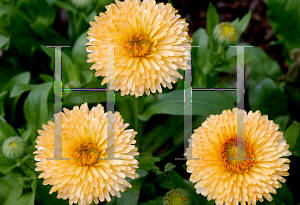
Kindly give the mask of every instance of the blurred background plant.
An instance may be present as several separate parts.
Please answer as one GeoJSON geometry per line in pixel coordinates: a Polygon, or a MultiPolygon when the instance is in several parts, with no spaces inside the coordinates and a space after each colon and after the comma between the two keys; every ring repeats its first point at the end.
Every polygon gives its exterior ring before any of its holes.
{"type": "MultiPolygon", "coordinates": [[[[33,153],[38,129],[49,120],[53,120],[54,102],[53,78],[54,62],[54,49],[45,45],[71,45],[62,49],[62,83],[64,88],[106,88],[100,85],[102,77],[94,77],[94,72],[89,70],[91,64],[87,63],[86,42],[87,30],[95,15],[105,11],[105,6],[114,1],[108,0],[71,0],[67,1],[47,0],[0,0],[0,135],[0,204],[8,205],[55,204],[69,204],[66,200],[56,198],[56,193],[49,195],[50,186],[44,186],[34,170],[35,164],[33,153]],[[13,159],[4,156],[2,146],[7,138],[20,136],[25,144],[25,149],[21,156],[13,159]]],[[[300,181],[296,164],[300,162],[300,141],[299,134],[300,108],[299,52],[300,44],[299,34],[300,12],[300,2],[293,0],[215,1],[187,1],[172,0],[173,5],[190,25],[190,34],[193,39],[193,45],[202,45],[192,49],[193,80],[192,88],[234,88],[236,80],[236,49],[218,44],[213,35],[214,27],[222,22],[228,21],[237,28],[239,45],[253,45],[253,48],[245,48],[245,69],[246,83],[245,110],[259,110],[280,125],[292,152],[290,176],[274,198],[274,202],[264,202],[263,204],[300,204],[297,186],[300,181]]],[[[112,202],[105,204],[116,205],[139,204],[143,205],[162,204],[164,196],[172,189],[182,188],[188,193],[193,204],[215,204],[201,195],[196,194],[193,184],[188,181],[189,176],[186,172],[185,161],[174,159],[183,157],[184,133],[183,129],[184,99],[183,93],[184,81],[180,79],[173,90],[163,89],[163,93],[153,96],[143,96],[137,99],[132,96],[122,96],[116,91],[115,108],[121,113],[125,121],[138,132],[137,139],[141,154],[138,158],[140,178],[129,182],[134,186],[122,194],[121,199],[113,198],[112,202]]],[[[236,92],[193,91],[193,129],[197,128],[211,114],[220,114],[222,110],[235,107],[236,92]]],[[[94,91],[63,91],[63,106],[68,108],[88,102],[91,107],[101,102],[105,107],[106,93],[94,91]]]]}

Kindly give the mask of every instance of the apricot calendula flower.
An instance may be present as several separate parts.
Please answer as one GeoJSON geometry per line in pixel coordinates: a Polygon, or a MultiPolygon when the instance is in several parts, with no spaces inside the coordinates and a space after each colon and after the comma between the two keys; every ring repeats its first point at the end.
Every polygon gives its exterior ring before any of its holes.
{"type": "Polygon", "coordinates": [[[213,36],[216,42],[224,46],[232,46],[237,44],[239,36],[236,26],[229,22],[223,22],[217,25],[216,25],[213,31],[213,36]]]}
{"type": "MultiPolygon", "coordinates": [[[[135,142],[134,138],[137,133],[132,129],[124,130],[130,125],[127,123],[123,124],[123,120],[121,116],[117,111],[114,115],[115,119],[114,126],[115,130],[108,133],[110,135],[114,135],[114,137],[108,137],[108,139],[114,139],[114,142],[107,140],[107,127],[112,131],[112,125],[107,123],[107,118],[112,120],[113,116],[112,112],[105,113],[103,108],[99,103],[96,108],[94,106],[90,111],[86,103],[79,107],[75,106],[72,110],[64,109],[64,113],[61,113],[62,125],[62,157],[70,160],[49,160],[45,158],[54,158],[54,123],[49,120],[48,125],[42,125],[44,130],[38,130],[39,135],[36,141],[36,145],[37,151],[34,152],[36,162],[36,171],[42,171],[38,178],[44,178],[44,185],[51,184],[50,194],[58,190],[58,198],[69,199],[69,204],[78,203],[81,205],[91,204],[93,200],[97,204],[103,200],[111,201],[110,195],[120,197],[120,191],[123,192],[127,187],[131,188],[131,184],[124,178],[128,177],[133,179],[139,176],[135,171],[138,166],[138,161],[133,157],[139,154],[136,147],[134,146],[135,142]],[[115,151],[114,157],[124,159],[111,159],[109,151],[113,143],[115,151]],[[108,157],[106,159],[99,159],[108,157]]],[[[59,114],[54,116],[58,118],[59,114]]]]}
{"type": "MultiPolygon", "coordinates": [[[[189,69],[185,58],[189,53],[183,46],[189,46],[190,38],[188,34],[188,23],[178,15],[176,10],[169,4],[164,5],[163,3],[156,4],[155,0],[146,0],[142,2],[139,0],[126,0],[123,2],[116,0],[114,4],[106,6],[107,11],[99,16],[95,16],[95,22],[90,22],[91,26],[88,32],[88,44],[87,51],[90,52],[88,62],[93,62],[91,69],[96,71],[94,76],[104,76],[102,83],[112,82],[113,79],[107,77],[107,46],[114,46],[114,70],[115,90],[121,90],[121,95],[135,95],[135,97],[141,96],[145,93],[148,95],[157,91],[161,94],[162,90],[161,85],[170,89],[172,88],[172,83],[176,83],[178,78],[183,78],[177,69],[189,69]]],[[[109,89],[113,89],[112,84],[109,89]]]]}
{"type": "Polygon", "coordinates": [[[236,154],[236,129],[237,109],[225,110],[219,115],[212,115],[203,123],[201,127],[197,128],[191,137],[190,142],[190,146],[185,154],[188,158],[187,163],[187,170],[191,175],[189,180],[195,184],[196,192],[206,196],[208,200],[214,199],[216,204],[237,205],[241,202],[241,205],[250,204],[256,204],[257,200],[263,201],[265,197],[268,201],[272,201],[272,197],[270,193],[276,194],[276,189],[282,186],[280,182],[285,183],[285,179],[281,176],[288,176],[289,163],[289,159],[279,157],[292,155],[288,148],[289,146],[283,136],[282,132],[278,131],[279,126],[269,119],[267,115],[261,115],[260,111],[245,113],[245,120],[244,129],[246,158],[251,158],[254,160],[228,160],[228,158],[235,158],[236,154]],[[200,158],[198,161],[191,158],[200,158]]]}

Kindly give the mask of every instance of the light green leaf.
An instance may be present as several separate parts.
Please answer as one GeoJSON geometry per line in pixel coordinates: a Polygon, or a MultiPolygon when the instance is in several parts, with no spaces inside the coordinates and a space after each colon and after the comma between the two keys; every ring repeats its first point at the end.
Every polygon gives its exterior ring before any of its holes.
{"type": "Polygon", "coordinates": [[[14,203],[21,195],[23,190],[23,188],[19,181],[16,180],[14,184],[13,188],[7,197],[7,198],[3,205],[10,205],[14,203]]]}
{"type": "Polygon", "coordinates": [[[0,114],[3,118],[5,116],[4,105],[5,97],[8,92],[6,91],[2,91],[0,94],[0,114]]]}
{"type": "Polygon", "coordinates": [[[31,90],[29,94],[24,103],[24,115],[29,128],[30,127],[31,127],[32,131],[37,131],[37,129],[41,127],[41,125],[47,122],[49,110],[48,109],[48,97],[50,89],[53,87],[53,83],[49,82],[46,83],[40,84],[31,90]]]}
{"type": "Polygon", "coordinates": [[[16,84],[13,88],[10,93],[10,97],[9,95],[10,98],[16,97],[21,95],[25,92],[32,90],[36,85],[30,84],[16,84]]]}
{"type": "Polygon", "coordinates": [[[6,139],[13,136],[18,136],[18,134],[11,125],[7,123],[5,119],[1,116],[0,117],[0,143],[1,145],[4,141],[6,139]]]}
{"type": "Polygon", "coordinates": [[[0,172],[2,173],[6,173],[16,167],[16,165],[17,161],[13,159],[9,159],[4,156],[3,157],[2,148],[2,144],[0,147],[0,172]]]}
{"type": "Polygon", "coordinates": [[[171,163],[168,163],[165,165],[164,172],[167,172],[174,169],[176,166],[171,163]]]}
{"type": "Polygon", "coordinates": [[[54,82],[54,77],[46,74],[41,74],[39,75],[41,79],[45,82],[54,82]]]}
{"type": "Polygon", "coordinates": [[[34,205],[35,197],[35,195],[33,191],[26,193],[23,195],[18,199],[11,204],[12,205],[34,205]]]}
{"type": "Polygon", "coordinates": [[[284,131],[283,130],[284,137],[287,142],[288,145],[289,143],[289,150],[292,151],[297,140],[297,139],[299,132],[299,126],[297,122],[295,120],[292,125],[288,127],[289,128],[284,131]]]}
{"type": "Polygon", "coordinates": [[[139,167],[140,169],[145,171],[148,172],[155,167],[155,162],[161,161],[159,157],[147,156],[137,156],[136,158],[139,162],[139,167]]]}
{"type": "MultiPolygon", "coordinates": [[[[194,91],[192,98],[192,115],[201,115],[220,114],[223,110],[233,108],[234,104],[227,96],[220,92],[208,91],[194,91]]],[[[138,116],[140,120],[147,121],[152,115],[157,114],[183,115],[184,115],[184,94],[183,90],[175,90],[177,91],[172,91],[168,93],[160,94],[159,96],[159,100],[148,107],[143,113],[138,116]]]]}
{"type": "Polygon", "coordinates": [[[0,48],[2,48],[9,43],[9,39],[11,38],[1,35],[0,33],[0,48]]]}
{"type": "Polygon", "coordinates": [[[87,37],[87,32],[85,31],[77,38],[74,44],[72,51],[72,58],[75,63],[75,65],[81,69],[82,70],[89,70],[90,73],[93,73],[93,71],[91,71],[90,72],[89,67],[92,66],[87,63],[87,56],[86,47],[88,46],[84,45],[88,42],[87,37]]]}
{"type": "Polygon", "coordinates": [[[4,204],[8,197],[11,193],[15,186],[18,185],[20,186],[18,182],[18,175],[6,175],[8,176],[1,177],[0,180],[0,188],[1,186],[0,193],[0,204],[4,204]]]}
{"type": "Polygon", "coordinates": [[[237,28],[240,35],[244,32],[249,23],[251,19],[252,13],[250,9],[247,14],[237,23],[237,28]]]}

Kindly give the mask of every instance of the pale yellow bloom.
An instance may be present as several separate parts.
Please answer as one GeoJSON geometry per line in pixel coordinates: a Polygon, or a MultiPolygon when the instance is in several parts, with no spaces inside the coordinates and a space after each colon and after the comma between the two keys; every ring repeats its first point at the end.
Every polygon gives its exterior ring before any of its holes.
{"type": "MultiPolygon", "coordinates": [[[[113,79],[107,77],[107,46],[115,46],[114,51],[114,64],[115,90],[121,90],[121,95],[129,95],[142,96],[144,92],[148,95],[157,91],[161,94],[162,90],[161,85],[170,89],[172,88],[172,83],[176,83],[178,78],[182,79],[181,75],[176,69],[189,69],[185,57],[189,54],[182,45],[189,46],[188,25],[176,12],[178,12],[169,4],[156,4],[155,0],[146,0],[142,2],[139,0],[126,0],[123,2],[116,0],[116,3],[106,6],[107,11],[99,16],[95,16],[95,22],[90,22],[91,26],[88,32],[88,44],[87,51],[90,52],[88,62],[93,62],[91,69],[96,71],[95,76],[105,76],[102,84],[113,81],[113,79]]],[[[110,89],[114,88],[111,85],[110,89]]]]}
{"type": "Polygon", "coordinates": [[[137,133],[132,129],[124,130],[129,124],[123,124],[123,120],[121,116],[117,111],[114,115],[115,119],[114,131],[108,133],[109,137],[107,138],[107,129],[112,130],[112,124],[107,124],[107,116],[112,121],[113,116],[112,112],[104,113],[104,109],[100,104],[90,110],[86,103],[79,107],[75,106],[72,110],[64,109],[64,113],[62,113],[62,157],[71,159],[69,160],[46,160],[46,158],[54,158],[54,123],[49,120],[48,125],[42,125],[44,130],[38,130],[39,135],[36,141],[37,144],[35,153],[36,166],[36,171],[42,171],[38,178],[44,178],[44,185],[51,184],[50,194],[58,190],[58,198],[69,199],[69,204],[78,203],[84,205],[105,200],[110,201],[110,195],[120,197],[120,191],[122,192],[127,188],[132,186],[124,177],[136,178],[138,175],[135,171],[138,166],[138,161],[133,157],[139,154],[136,147],[134,146],[135,142],[134,138],[137,133]],[[114,157],[124,159],[98,159],[101,158],[113,158],[112,153],[109,153],[113,142],[112,140],[107,142],[107,139],[113,139],[115,152],[114,157]]]}
{"type": "Polygon", "coordinates": [[[283,136],[282,132],[278,131],[278,126],[265,115],[263,117],[259,111],[246,113],[245,114],[244,134],[245,138],[245,150],[247,158],[253,158],[253,160],[228,160],[228,158],[235,158],[236,150],[236,127],[237,109],[236,109],[223,111],[222,115],[212,115],[203,123],[201,127],[197,128],[190,139],[190,146],[185,154],[188,158],[187,163],[187,172],[192,173],[189,180],[195,183],[196,192],[206,196],[208,200],[214,199],[216,204],[236,205],[240,204],[256,204],[257,200],[263,201],[265,197],[268,201],[272,201],[272,197],[270,193],[276,194],[276,188],[282,187],[280,182],[285,183],[285,179],[281,176],[288,176],[289,163],[289,159],[279,157],[292,155],[288,148],[289,146],[283,136]],[[193,160],[192,158],[200,158],[200,160],[193,160]]]}

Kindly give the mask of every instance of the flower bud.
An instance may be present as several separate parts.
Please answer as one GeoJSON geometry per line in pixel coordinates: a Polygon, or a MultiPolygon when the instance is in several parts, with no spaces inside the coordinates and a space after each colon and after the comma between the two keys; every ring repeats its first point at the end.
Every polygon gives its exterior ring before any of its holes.
{"type": "Polygon", "coordinates": [[[4,156],[11,159],[16,159],[20,158],[23,154],[25,150],[25,144],[24,140],[20,137],[10,137],[3,142],[2,147],[2,151],[4,156]]]}
{"type": "Polygon", "coordinates": [[[173,189],[168,192],[165,196],[163,200],[163,205],[192,205],[191,198],[190,200],[190,196],[184,189],[178,188],[177,189],[173,189]]]}
{"type": "Polygon", "coordinates": [[[217,25],[216,25],[213,31],[213,37],[216,42],[224,46],[229,46],[236,45],[236,44],[238,41],[239,36],[237,28],[232,23],[228,22],[223,22],[217,25]]]}

